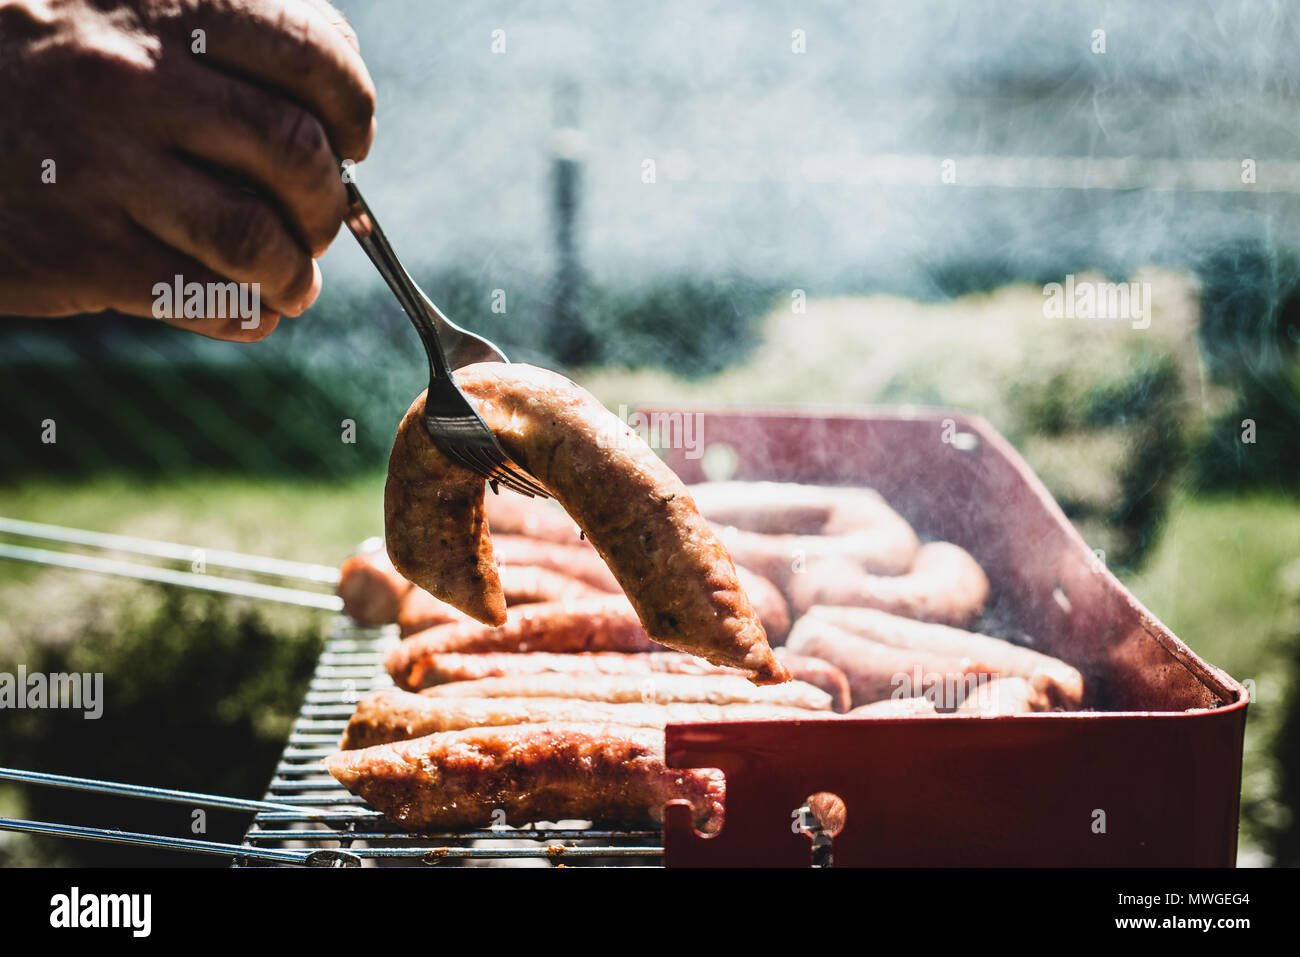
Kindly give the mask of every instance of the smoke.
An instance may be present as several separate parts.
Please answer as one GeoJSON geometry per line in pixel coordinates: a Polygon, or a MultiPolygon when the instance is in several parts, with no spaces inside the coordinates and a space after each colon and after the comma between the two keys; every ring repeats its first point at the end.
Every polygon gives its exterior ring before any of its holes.
{"type": "MultiPolygon", "coordinates": [[[[1300,76],[1300,11],[1282,2],[990,3],[927,0],[906,4],[655,3],[577,2],[539,7],[521,0],[463,5],[394,0],[342,3],[357,29],[380,95],[380,134],[371,158],[361,169],[368,196],[403,254],[431,264],[453,262],[547,275],[553,267],[548,202],[554,87],[564,77],[580,87],[582,183],[578,240],[585,269],[600,282],[686,271],[737,274],[822,292],[888,289],[918,296],[941,296],[1002,279],[1046,280],[1089,267],[1119,276],[1146,262],[1185,267],[1243,239],[1296,246],[1300,173],[1295,102],[1300,76]],[[654,183],[644,182],[645,161],[654,161],[654,183]]],[[[367,277],[365,259],[342,243],[326,266],[367,277]]]]}

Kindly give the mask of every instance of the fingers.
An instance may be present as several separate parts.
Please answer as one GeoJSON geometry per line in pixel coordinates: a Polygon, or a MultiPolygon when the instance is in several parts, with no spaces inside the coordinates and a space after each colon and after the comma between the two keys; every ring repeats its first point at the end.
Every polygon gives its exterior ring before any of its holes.
{"type": "Polygon", "coordinates": [[[356,48],[322,10],[321,5],[303,0],[212,0],[197,7],[185,20],[186,30],[201,28],[206,31],[206,52],[197,56],[201,61],[274,87],[304,104],[321,121],[337,154],[360,162],[368,152],[373,135],[375,92],[373,82],[356,48]]]}
{"type": "Polygon", "coordinates": [[[260,342],[272,333],[278,324],[279,314],[272,311],[262,310],[256,324],[251,329],[247,328],[247,322],[240,317],[203,319],[198,321],[182,318],[163,318],[166,324],[210,338],[225,341],[241,343],[260,342]]]}
{"type": "Polygon", "coordinates": [[[320,268],[287,227],[280,213],[264,198],[226,183],[179,158],[168,158],[138,170],[150,185],[149,189],[128,191],[123,198],[127,213],[139,226],[163,243],[192,258],[217,275],[243,283],[258,283],[261,303],[275,312],[296,316],[314,302],[321,288],[320,268]]]}
{"type": "Polygon", "coordinates": [[[186,284],[198,284],[204,291],[205,306],[210,306],[230,282],[192,258],[177,251],[132,224],[126,224],[121,241],[122,262],[141,265],[135,268],[115,269],[101,278],[108,307],[129,315],[161,319],[167,324],[211,338],[235,342],[255,342],[266,338],[278,324],[279,314],[269,309],[252,310],[230,309],[228,299],[199,317],[185,317],[184,301],[186,284]],[[176,276],[182,277],[181,300],[176,299],[176,276]],[[209,288],[218,292],[208,296],[209,288]]]}
{"type": "Polygon", "coordinates": [[[275,200],[302,246],[314,256],[322,255],[339,230],[347,209],[347,196],[326,131],[318,119],[302,107],[239,78],[204,69],[177,70],[174,110],[167,113],[165,134],[174,147],[205,162],[239,174],[275,200]]]}

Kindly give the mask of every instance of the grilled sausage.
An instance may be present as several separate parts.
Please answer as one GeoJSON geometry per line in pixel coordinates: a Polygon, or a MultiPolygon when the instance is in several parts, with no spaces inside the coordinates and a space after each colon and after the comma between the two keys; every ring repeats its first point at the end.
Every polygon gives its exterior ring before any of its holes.
{"type": "MultiPolygon", "coordinates": [[[[719,674],[741,674],[738,670],[710,664],[697,657],[678,652],[623,653],[619,652],[569,653],[534,652],[525,654],[504,652],[474,653],[429,653],[420,660],[419,681],[425,686],[511,675],[550,674],[582,675],[719,674]]],[[[847,679],[840,670],[822,660],[794,654],[783,648],[776,653],[796,681],[803,681],[831,695],[833,710],[844,711],[849,707],[849,691],[847,679]]]]}
{"type": "Polygon", "coordinates": [[[467,615],[443,601],[436,598],[423,589],[413,587],[401,602],[396,620],[400,635],[404,637],[440,626],[454,623],[479,624],[467,615]]]}
{"type": "Polygon", "coordinates": [[[929,698],[922,696],[914,696],[897,699],[885,699],[873,702],[854,708],[847,713],[846,717],[908,717],[938,713],[933,702],[929,698]]]}
{"type": "Polygon", "coordinates": [[[512,565],[541,567],[562,573],[579,580],[598,590],[610,593],[622,593],[622,589],[603,559],[590,545],[560,544],[513,535],[492,535],[492,544],[498,563],[505,568],[512,565]]]}
{"type": "MultiPolygon", "coordinates": [[[[520,364],[482,363],[457,370],[456,381],[511,456],[549,490],[583,530],[623,588],[650,636],[665,645],[746,671],[756,684],[788,681],[789,674],[773,655],[762,626],[739,582],[730,555],[695,506],[681,481],[630,428],[574,383],[553,372],[520,364]]],[[[387,544],[395,566],[410,580],[481,621],[496,626],[505,622],[505,604],[485,519],[483,480],[443,457],[424,430],[422,395],[403,418],[391,455],[385,501],[387,544]]]]}
{"type": "Polygon", "coordinates": [[[721,705],[677,701],[666,704],[610,703],[568,698],[437,698],[388,688],[365,696],[349,721],[340,747],[354,749],[448,731],[477,727],[553,722],[609,723],[662,729],[668,722],[705,722],[791,719],[827,716],[825,712],[763,704],[744,703],[721,705]]]}
{"type": "Polygon", "coordinates": [[[386,745],[336,753],[325,760],[328,770],[350,793],[357,794],[407,831],[480,828],[498,823],[498,812],[504,812],[505,824],[518,825],[536,821],[583,819],[613,825],[644,825],[661,823],[666,801],[682,798],[690,802],[696,827],[708,833],[720,829],[725,785],[721,772],[710,769],[673,770],[665,766],[662,730],[607,724],[549,723],[450,731],[386,745]]]}
{"type": "MultiPolygon", "coordinates": [[[[512,565],[500,567],[500,578],[508,609],[517,605],[568,601],[576,599],[596,597],[606,594],[579,580],[545,568],[512,565]]],[[[468,616],[420,588],[412,588],[401,603],[397,621],[401,635],[405,636],[436,626],[453,622],[473,622],[468,616]]]]}
{"type": "Polygon", "coordinates": [[[814,606],[809,612],[808,617],[829,623],[849,633],[894,647],[956,656],[965,655],[976,657],[1005,678],[1016,677],[1027,679],[1034,689],[1046,695],[1053,704],[1067,710],[1076,710],[1082,706],[1086,684],[1080,672],[1060,659],[998,638],[937,624],[920,622],[874,610],[832,606],[814,606]]]}
{"type": "Polygon", "coordinates": [[[968,691],[964,699],[955,709],[939,712],[932,699],[924,696],[880,700],[851,710],[847,717],[906,717],[931,714],[972,714],[988,716],[1023,714],[1052,710],[1050,700],[1024,679],[1016,677],[1004,677],[978,683],[968,691]]]}
{"type": "Polygon", "coordinates": [[[737,670],[710,664],[701,659],[678,652],[623,653],[619,652],[567,653],[534,652],[525,654],[504,652],[470,653],[430,653],[423,663],[422,680],[426,686],[491,677],[550,673],[574,675],[598,675],[671,673],[686,674],[738,674],[737,670]]]}
{"type": "Polygon", "coordinates": [[[770,645],[775,646],[783,642],[788,634],[791,622],[789,606],[781,591],[771,581],[737,564],[736,570],[740,583],[750,600],[751,604],[765,631],[770,645]]]}
{"type": "Polygon", "coordinates": [[[1027,680],[1021,677],[1003,677],[980,684],[968,693],[965,699],[957,709],[957,713],[974,713],[984,715],[1006,715],[1030,713],[1052,710],[1052,705],[1047,695],[1038,690],[1027,680]]]}
{"type": "MultiPolygon", "coordinates": [[[[344,611],[361,625],[380,625],[397,621],[401,635],[405,636],[446,623],[471,621],[469,616],[404,579],[381,550],[352,556],[342,566],[338,592],[344,600],[344,611]]],[[[505,556],[536,559],[544,555],[543,564],[501,563],[499,573],[507,608],[520,604],[561,601],[622,592],[603,560],[593,549],[505,539],[494,538],[498,558],[505,556]],[[576,577],[555,569],[567,568],[577,571],[576,577]]],[[[737,567],[738,578],[771,641],[780,642],[788,632],[790,623],[788,604],[774,584],[746,569],[737,567]]]]}
{"type": "Polygon", "coordinates": [[[967,655],[898,648],[851,634],[813,617],[806,616],[795,623],[786,646],[796,653],[810,655],[829,662],[843,671],[850,685],[851,703],[855,707],[884,699],[896,699],[926,694],[942,708],[953,708],[965,697],[965,690],[979,679],[995,673],[989,666],[967,655]]]}
{"type": "Polygon", "coordinates": [[[432,682],[428,672],[431,657],[444,652],[476,653],[545,651],[550,652],[627,651],[664,650],[647,636],[631,604],[622,595],[602,595],[597,597],[566,602],[521,605],[510,609],[505,625],[496,628],[469,621],[441,625],[406,637],[386,657],[386,668],[398,687],[416,690],[432,682]]]}
{"type": "Polygon", "coordinates": [[[345,561],[341,567],[337,592],[343,602],[343,611],[359,624],[369,626],[387,624],[396,620],[402,600],[413,588],[412,584],[399,574],[383,550],[356,554],[345,561]]]}
{"type": "MultiPolygon", "coordinates": [[[[516,605],[525,604],[564,602],[612,594],[580,580],[546,568],[531,566],[501,565],[499,572],[508,610],[516,605]]],[[[411,587],[402,600],[396,619],[403,637],[443,624],[473,621],[468,616],[420,588],[411,587]]],[[[737,571],[742,586],[751,599],[752,606],[768,634],[778,641],[783,640],[789,629],[790,621],[788,607],[783,596],[770,582],[738,566],[737,571]]]]}
{"type": "Polygon", "coordinates": [[[789,583],[790,603],[796,614],[803,614],[814,605],[836,605],[872,608],[915,619],[961,626],[973,620],[982,610],[989,591],[989,583],[981,567],[964,549],[950,543],[932,542],[921,547],[911,570],[905,574],[892,576],[872,575],[844,562],[808,563],[805,573],[793,576],[789,583]]]}
{"type": "Polygon", "coordinates": [[[836,487],[768,482],[717,482],[691,486],[702,514],[717,526],[724,526],[722,536],[736,563],[750,568],[783,588],[805,567],[825,561],[837,560],[875,574],[898,575],[910,570],[920,544],[911,526],[872,489],[836,487]]]}
{"type": "Polygon", "coordinates": [[[494,536],[502,534],[521,536],[590,550],[590,544],[582,538],[580,529],[558,504],[551,500],[543,500],[512,494],[487,495],[485,501],[488,526],[494,536]]]}
{"type": "Polygon", "coordinates": [[[578,676],[559,674],[537,674],[500,677],[438,685],[424,689],[421,693],[431,697],[559,697],[614,703],[651,703],[690,702],[716,704],[751,703],[800,708],[817,711],[830,711],[831,697],[821,690],[800,682],[791,681],[778,686],[756,686],[737,675],[683,675],[679,674],[578,676]]]}
{"type": "Polygon", "coordinates": [[[825,691],[831,697],[833,710],[842,713],[848,711],[851,705],[851,689],[846,675],[840,668],[820,658],[795,653],[787,647],[776,648],[776,655],[790,671],[795,680],[804,682],[825,691]]]}

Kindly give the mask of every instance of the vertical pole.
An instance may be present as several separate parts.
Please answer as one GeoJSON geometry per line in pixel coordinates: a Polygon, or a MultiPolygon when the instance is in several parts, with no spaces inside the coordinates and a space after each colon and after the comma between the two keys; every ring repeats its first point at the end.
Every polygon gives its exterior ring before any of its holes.
{"type": "Polygon", "coordinates": [[[578,365],[597,359],[597,342],[584,321],[581,299],[582,289],[582,272],[577,245],[576,227],[581,179],[582,134],[579,128],[578,107],[579,92],[577,83],[571,79],[560,79],[553,89],[552,181],[552,219],[556,258],[556,270],[552,286],[549,347],[563,365],[578,365]]]}

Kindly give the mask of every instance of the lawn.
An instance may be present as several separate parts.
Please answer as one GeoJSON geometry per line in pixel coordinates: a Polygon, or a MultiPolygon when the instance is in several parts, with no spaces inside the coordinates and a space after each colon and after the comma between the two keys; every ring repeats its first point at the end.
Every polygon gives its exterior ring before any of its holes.
{"type": "Polygon", "coordinates": [[[1183,497],[1174,500],[1162,537],[1144,568],[1125,582],[1139,599],[1200,655],[1240,679],[1267,685],[1273,647],[1284,634],[1294,610],[1283,590],[1281,576],[1300,562],[1300,501],[1279,497],[1183,497]]]}

